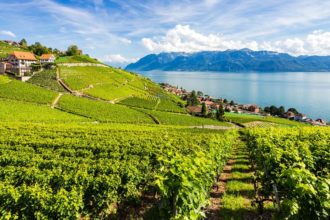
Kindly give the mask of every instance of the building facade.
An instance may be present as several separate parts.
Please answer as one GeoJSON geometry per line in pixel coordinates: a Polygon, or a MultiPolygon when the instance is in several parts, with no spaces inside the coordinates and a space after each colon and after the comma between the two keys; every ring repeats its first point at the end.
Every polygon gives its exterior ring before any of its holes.
{"type": "Polygon", "coordinates": [[[32,70],[31,65],[36,63],[38,61],[37,60],[33,53],[29,52],[20,52],[16,51],[14,52],[8,56],[7,61],[9,63],[13,66],[12,67],[9,71],[15,74],[16,76],[21,77],[28,75],[32,70]]]}

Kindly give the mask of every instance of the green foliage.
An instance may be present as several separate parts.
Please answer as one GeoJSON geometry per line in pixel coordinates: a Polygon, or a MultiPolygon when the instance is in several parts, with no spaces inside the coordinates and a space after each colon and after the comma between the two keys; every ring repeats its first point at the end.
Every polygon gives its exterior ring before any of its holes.
{"type": "Polygon", "coordinates": [[[78,47],[77,45],[72,45],[70,46],[69,46],[66,52],[66,55],[69,56],[77,56],[82,55],[81,52],[81,51],[78,47]]]}
{"type": "Polygon", "coordinates": [[[34,122],[53,123],[57,123],[80,122],[89,122],[90,120],[86,118],[70,114],[54,109],[52,109],[48,106],[41,105],[32,103],[28,103],[19,101],[0,99],[0,121],[5,122],[34,122]]]}
{"type": "Polygon", "coordinates": [[[85,98],[81,98],[69,95],[65,95],[60,98],[58,105],[58,108],[68,112],[83,116],[102,122],[130,123],[136,123],[153,124],[154,122],[150,117],[145,114],[127,107],[125,106],[98,101],[90,100],[85,98]]]}
{"type": "Polygon", "coordinates": [[[61,92],[65,92],[65,89],[57,82],[56,77],[56,70],[54,69],[50,69],[52,70],[46,70],[36,73],[28,82],[45,88],[56,91],[61,92]]]}
{"type": "Polygon", "coordinates": [[[51,49],[46,47],[47,46],[44,46],[40,43],[39,42],[35,42],[35,43],[29,46],[28,47],[29,51],[30,51],[36,55],[41,56],[43,54],[53,53],[51,49]]]}
{"type": "Polygon", "coordinates": [[[330,139],[330,128],[307,127],[302,128],[252,129],[246,132],[246,136],[249,148],[257,170],[257,177],[262,184],[262,192],[264,196],[274,196],[274,186],[278,191],[280,200],[281,218],[304,219],[326,219],[329,217],[330,203],[329,177],[330,157],[329,147],[330,139]]]}
{"type": "Polygon", "coordinates": [[[157,111],[154,111],[142,109],[136,109],[138,110],[146,113],[153,116],[155,118],[160,122],[160,124],[168,125],[172,125],[193,126],[213,125],[218,126],[231,126],[227,123],[218,121],[206,118],[192,116],[187,114],[180,114],[157,111]]]}
{"type": "Polygon", "coordinates": [[[197,95],[194,89],[189,96],[188,95],[187,102],[188,106],[196,106],[200,103],[199,102],[197,98],[197,95]]]}
{"type": "MultiPolygon", "coordinates": [[[[213,131],[206,132],[195,130],[125,125],[96,125],[86,124],[81,126],[68,124],[64,125],[60,124],[56,125],[16,123],[0,123],[0,213],[7,218],[28,219],[45,219],[54,218],[59,219],[96,218],[103,219],[115,216],[118,209],[124,208],[133,201],[138,204],[142,195],[151,189],[159,191],[162,201],[167,199],[167,195],[177,194],[176,208],[180,211],[176,218],[187,218],[202,215],[202,208],[205,204],[209,188],[216,174],[221,171],[236,135],[232,132],[224,133],[213,131]],[[159,176],[169,177],[172,173],[170,165],[167,161],[173,164],[173,177],[177,178],[181,177],[185,180],[176,187],[169,182],[162,182],[159,176]],[[166,187],[166,196],[163,192],[166,187]]],[[[166,213],[172,211],[161,209],[166,213]]]]}
{"type": "Polygon", "coordinates": [[[25,83],[15,80],[10,80],[6,77],[4,76],[0,76],[0,81],[4,82],[6,81],[8,83],[4,83],[0,84],[0,98],[12,99],[15,100],[45,104],[51,104],[53,99],[56,97],[57,93],[54,92],[31,84],[25,83]]]}

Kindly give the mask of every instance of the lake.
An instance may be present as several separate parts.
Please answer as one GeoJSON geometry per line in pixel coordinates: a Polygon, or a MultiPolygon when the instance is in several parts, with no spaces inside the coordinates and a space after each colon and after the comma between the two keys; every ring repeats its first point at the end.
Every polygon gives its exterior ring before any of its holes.
{"type": "Polygon", "coordinates": [[[181,87],[188,90],[192,90],[201,91],[208,95],[218,98],[226,98],[242,104],[256,104],[263,107],[272,105],[279,106],[283,105],[286,109],[293,107],[299,111],[314,119],[321,118],[330,121],[330,72],[288,72],[266,73],[249,72],[245,73],[209,72],[175,72],[153,71],[147,72],[139,72],[143,75],[156,82],[164,82],[181,87]]]}

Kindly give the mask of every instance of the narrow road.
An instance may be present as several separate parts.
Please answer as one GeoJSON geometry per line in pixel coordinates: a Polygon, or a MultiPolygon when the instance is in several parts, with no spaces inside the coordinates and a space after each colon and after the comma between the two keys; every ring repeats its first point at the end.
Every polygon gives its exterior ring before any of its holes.
{"type": "Polygon", "coordinates": [[[54,100],[51,105],[52,110],[54,108],[55,108],[61,97],[62,95],[63,97],[63,93],[59,93],[58,95],[54,100]]]}

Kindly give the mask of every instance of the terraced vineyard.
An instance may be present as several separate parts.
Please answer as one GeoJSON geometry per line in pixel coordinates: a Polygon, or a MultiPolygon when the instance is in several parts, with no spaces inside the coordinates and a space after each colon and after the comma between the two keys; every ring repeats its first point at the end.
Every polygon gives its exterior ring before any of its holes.
{"type": "Polygon", "coordinates": [[[111,217],[124,218],[128,215],[134,216],[142,213],[130,211],[126,208],[138,206],[144,199],[145,194],[157,192],[160,196],[154,197],[156,204],[162,204],[151,208],[162,211],[145,213],[157,218],[161,216],[167,218],[176,214],[176,217],[196,218],[202,214],[202,207],[206,205],[208,196],[208,190],[212,183],[215,176],[222,170],[236,136],[232,131],[224,133],[169,129],[161,129],[154,127],[135,127],[131,125],[117,126],[88,125],[83,126],[69,125],[52,125],[0,124],[0,213],[7,218],[29,218],[33,216],[40,218],[107,218],[111,217]]]}
{"type": "Polygon", "coordinates": [[[151,109],[156,109],[164,111],[179,112],[186,112],[183,108],[179,107],[177,103],[182,102],[178,98],[163,91],[158,85],[143,77],[138,75],[121,70],[108,67],[97,67],[93,66],[87,67],[78,67],[80,66],[70,67],[62,66],[60,69],[60,76],[69,87],[82,93],[98,98],[121,103],[126,105],[151,109]]]}
{"type": "Polygon", "coordinates": [[[54,123],[70,123],[74,122],[78,123],[85,122],[91,122],[91,120],[87,118],[74,115],[58,110],[49,108],[49,106],[32,103],[5,99],[0,99],[0,121],[5,122],[31,122],[54,123]]]}
{"type": "Polygon", "coordinates": [[[130,123],[148,124],[152,124],[156,123],[147,115],[140,112],[132,109],[125,106],[108,103],[100,101],[89,100],[85,98],[76,97],[69,95],[65,95],[60,98],[58,105],[58,108],[71,113],[84,116],[100,122],[130,123]]]}
{"type": "Polygon", "coordinates": [[[45,70],[35,74],[28,82],[45,88],[48,89],[60,92],[65,92],[66,90],[57,82],[56,77],[56,69],[51,69],[53,70],[45,70]]]}
{"type": "Polygon", "coordinates": [[[193,126],[198,126],[211,125],[228,127],[232,126],[229,123],[217,121],[218,120],[209,119],[200,117],[196,117],[186,114],[181,114],[171,113],[159,111],[155,111],[143,109],[136,109],[138,110],[154,117],[160,124],[167,125],[172,125],[193,126]]]}
{"type": "Polygon", "coordinates": [[[0,98],[2,98],[22,101],[38,103],[43,104],[51,104],[53,99],[56,97],[57,93],[53,91],[44,89],[34,85],[26,83],[21,82],[13,79],[9,79],[8,77],[4,76],[0,76],[0,82],[2,82],[0,85],[0,98]]]}

